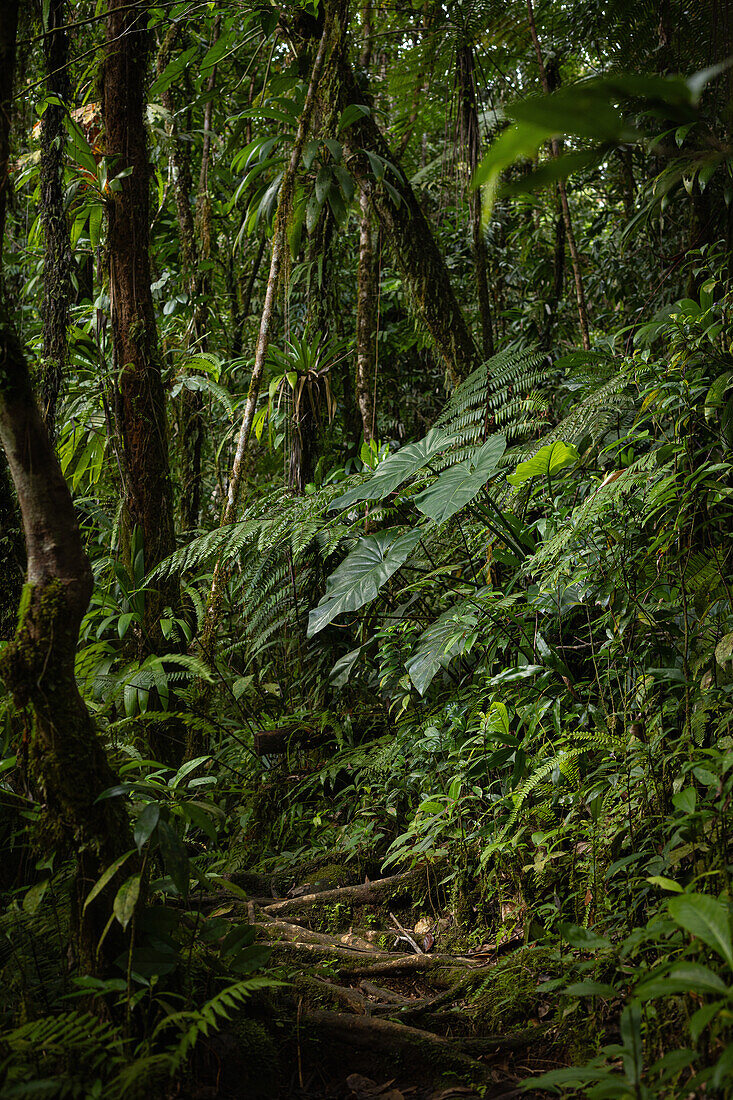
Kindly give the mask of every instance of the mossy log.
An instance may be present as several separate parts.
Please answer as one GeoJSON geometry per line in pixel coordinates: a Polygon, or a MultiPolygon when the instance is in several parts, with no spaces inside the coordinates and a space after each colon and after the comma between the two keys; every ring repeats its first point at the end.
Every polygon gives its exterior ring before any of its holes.
{"type": "Polygon", "coordinates": [[[313,964],[323,961],[334,963],[337,974],[354,977],[434,971],[442,969],[452,971],[473,966],[472,960],[448,955],[399,955],[375,950],[363,951],[334,944],[330,945],[303,941],[270,940],[263,943],[270,948],[275,956],[303,965],[307,959],[313,964]]]}
{"type": "Polygon", "coordinates": [[[478,1061],[462,1051],[449,1039],[392,1021],[373,1017],[330,1012],[322,1010],[305,1010],[300,1017],[301,1026],[321,1035],[326,1035],[332,1041],[342,1042],[350,1047],[358,1047],[419,1060],[422,1064],[429,1063],[436,1073],[451,1071],[478,1081],[486,1079],[487,1071],[478,1061]]]}
{"type": "Polygon", "coordinates": [[[386,900],[398,896],[408,890],[422,886],[427,880],[428,869],[423,865],[393,876],[360,884],[327,890],[294,898],[281,900],[267,906],[265,911],[269,916],[297,913],[315,906],[323,907],[338,903],[365,904],[386,900]]]}

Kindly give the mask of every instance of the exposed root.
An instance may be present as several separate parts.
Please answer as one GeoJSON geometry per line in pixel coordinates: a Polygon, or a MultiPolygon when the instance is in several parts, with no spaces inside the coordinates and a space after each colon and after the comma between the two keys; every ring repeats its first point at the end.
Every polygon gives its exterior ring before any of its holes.
{"type": "Polygon", "coordinates": [[[423,1062],[427,1061],[437,1070],[451,1070],[476,1079],[486,1079],[486,1070],[479,1062],[456,1047],[455,1042],[434,1034],[388,1020],[373,1017],[349,1015],[318,1010],[311,1010],[302,1012],[301,1024],[320,1033],[327,1033],[330,1038],[349,1045],[374,1050],[382,1050],[391,1054],[412,1055],[423,1062]]]}
{"type": "Polygon", "coordinates": [[[373,902],[382,898],[389,898],[399,894],[409,887],[416,887],[426,880],[427,869],[424,865],[396,875],[366,883],[332,889],[274,902],[265,907],[266,914],[270,916],[280,916],[301,911],[317,905],[323,906],[340,902],[361,903],[373,902]]]}
{"type": "Polygon", "coordinates": [[[274,939],[313,943],[328,947],[345,947],[353,950],[382,953],[369,942],[352,933],[344,933],[333,936],[309,930],[299,925],[277,920],[270,920],[259,923],[259,927],[270,940],[274,939]]]}

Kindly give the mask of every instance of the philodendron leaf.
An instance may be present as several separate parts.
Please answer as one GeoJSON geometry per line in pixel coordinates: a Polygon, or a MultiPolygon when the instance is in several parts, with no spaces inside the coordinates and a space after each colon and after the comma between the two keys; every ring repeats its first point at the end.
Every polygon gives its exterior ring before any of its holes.
{"type": "Polygon", "coordinates": [[[329,675],[329,684],[333,687],[341,687],[345,686],[358,659],[363,647],[359,647],[352,650],[338,659],[333,666],[329,675]]]}
{"type": "Polygon", "coordinates": [[[385,531],[362,538],[356,547],[328,578],[326,592],[319,604],[309,613],[308,636],[312,636],[320,631],[342,612],[357,610],[375,598],[383,585],[403,564],[420,539],[422,533],[419,529],[400,534],[392,530],[385,531]]]}
{"type": "Polygon", "coordinates": [[[408,445],[395,452],[379,464],[371,478],[337,498],[330,505],[331,510],[344,508],[356,502],[385,498],[415,473],[429,463],[436,454],[446,449],[450,444],[452,436],[446,432],[435,429],[431,429],[424,438],[408,445]]]}
{"type": "Polygon", "coordinates": [[[446,666],[452,658],[463,652],[471,643],[478,619],[477,609],[466,602],[452,608],[441,616],[423,632],[412,655],[404,663],[414,687],[423,695],[440,668],[446,666]]]}
{"type": "Polygon", "coordinates": [[[415,497],[415,503],[419,510],[437,523],[445,522],[476,497],[497,466],[506,448],[506,438],[502,435],[493,435],[483,444],[470,459],[444,470],[432,485],[415,497]]]}
{"type": "Polygon", "coordinates": [[[668,909],[675,922],[715,950],[727,963],[733,971],[733,949],[729,914],[727,906],[709,895],[694,893],[673,897],[668,903],[668,909]]]}
{"type": "Polygon", "coordinates": [[[516,487],[523,485],[528,480],[538,477],[553,477],[563,469],[577,461],[580,457],[576,447],[558,441],[541,448],[532,458],[519,463],[514,473],[508,476],[507,480],[516,487]]]}

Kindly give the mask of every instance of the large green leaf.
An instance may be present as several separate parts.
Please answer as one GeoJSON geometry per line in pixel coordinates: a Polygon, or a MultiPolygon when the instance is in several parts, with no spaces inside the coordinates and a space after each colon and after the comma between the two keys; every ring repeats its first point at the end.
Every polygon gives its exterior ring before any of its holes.
{"type": "Polygon", "coordinates": [[[477,495],[497,466],[506,448],[506,441],[504,435],[494,435],[489,438],[471,458],[442,472],[434,483],[414,498],[418,509],[437,523],[443,523],[454,515],[477,495]]]}
{"type": "Polygon", "coordinates": [[[430,462],[434,456],[448,447],[452,437],[444,431],[432,428],[424,438],[400,449],[380,463],[370,479],[332,501],[331,509],[341,509],[359,501],[383,499],[401,485],[411,476],[430,462]]]}
{"type": "Polygon", "coordinates": [[[526,481],[540,476],[553,477],[567,466],[575,462],[580,458],[576,446],[558,441],[540,448],[532,458],[519,463],[514,473],[508,476],[507,480],[514,486],[522,486],[526,481]]]}
{"type": "Polygon", "coordinates": [[[668,909],[675,922],[711,947],[727,962],[729,967],[733,970],[733,950],[729,914],[727,906],[708,895],[694,893],[677,896],[668,902],[668,909]]]}
{"type": "Polygon", "coordinates": [[[342,612],[357,610],[375,598],[383,584],[403,565],[410,553],[420,540],[422,532],[415,529],[400,535],[392,529],[362,538],[356,547],[328,578],[326,592],[319,605],[309,613],[308,636],[312,636],[320,631],[342,612]]]}
{"type": "Polygon", "coordinates": [[[686,992],[701,994],[725,995],[729,992],[722,979],[707,967],[692,962],[673,967],[668,973],[663,972],[658,976],[652,976],[638,985],[634,991],[634,996],[644,1000],[686,992]]]}
{"type": "Polygon", "coordinates": [[[422,633],[414,653],[404,664],[416,689],[423,695],[440,668],[447,666],[451,659],[463,652],[470,644],[478,619],[477,608],[466,601],[452,608],[441,616],[422,633]]]}

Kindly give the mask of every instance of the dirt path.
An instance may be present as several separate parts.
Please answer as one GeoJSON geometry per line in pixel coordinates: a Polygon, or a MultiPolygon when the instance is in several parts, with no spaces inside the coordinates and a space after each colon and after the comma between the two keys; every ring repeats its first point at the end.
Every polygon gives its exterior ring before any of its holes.
{"type": "Polygon", "coordinates": [[[258,940],[271,948],[273,962],[282,964],[292,976],[280,999],[290,1014],[291,1026],[282,1043],[282,1058],[292,1064],[283,1098],[351,1100],[484,1100],[533,1095],[518,1086],[537,1069],[547,1069],[548,1027],[536,1016],[502,1034],[487,1031],[480,1016],[481,993],[498,964],[510,958],[511,950],[502,953],[487,945],[462,955],[447,949],[440,919],[415,921],[404,897],[425,881],[425,869],[420,869],[381,880],[278,899],[254,898],[246,906],[249,923],[256,927],[258,940]]]}

